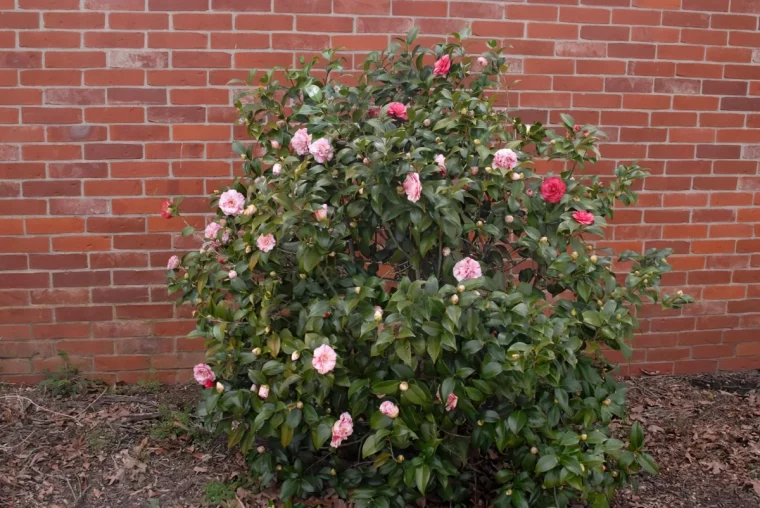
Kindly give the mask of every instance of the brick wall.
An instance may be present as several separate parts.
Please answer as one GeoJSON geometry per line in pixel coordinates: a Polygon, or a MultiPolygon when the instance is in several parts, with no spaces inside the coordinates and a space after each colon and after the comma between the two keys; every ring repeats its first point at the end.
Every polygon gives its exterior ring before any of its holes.
{"type": "Polygon", "coordinates": [[[202,354],[202,342],[182,337],[193,325],[186,312],[174,309],[166,295],[163,270],[170,253],[193,247],[176,234],[183,225],[157,216],[163,197],[184,194],[192,223],[202,225],[206,198],[236,167],[228,144],[234,133],[228,80],[246,75],[249,68],[291,64],[330,45],[347,47],[348,66],[360,66],[364,52],[385,47],[391,33],[401,33],[418,24],[426,44],[468,25],[476,36],[471,47],[480,52],[487,37],[510,43],[514,89],[498,98],[526,119],[555,122],[560,111],[569,111],[581,121],[600,124],[610,137],[597,170],[608,174],[616,162],[642,159],[652,170],[637,207],[620,212],[606,242],[618,249],[671,245],[677,251],[666,284],[692,293],[700,302],[682,311],[645,310],[631,372],[646,369],[674,373],[760,367],[760,63],[759,0],[537,0],[493,1],[329,0],[0,0],[0,337],[0,377],[26,382],[61,364],[56,352],[63,351],[84,371],[111,381],[155,376],[164,381],[183,380],[202,354]]]}

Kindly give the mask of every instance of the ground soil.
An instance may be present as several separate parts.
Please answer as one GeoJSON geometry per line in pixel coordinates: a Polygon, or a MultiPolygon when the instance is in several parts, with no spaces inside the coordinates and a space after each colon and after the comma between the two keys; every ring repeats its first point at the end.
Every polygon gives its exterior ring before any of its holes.
{"type": "MultiPolygon", "coordinates": [[[[245,489],[245,462],[238,453],[228,451],[224,441],[201,430],[191,414],[199,392],[196,386],[174,386],[110,387],[83,383],[73,385],[74,394],[52,396],[50,387],[21,387],[0,384],[0,506],[27,507],[180,507],[221,505],[239,508],[268,506],[271,494],[255,494],[245,489]]],[[[745,373],[675,377],[648,376],[628,381],[630,417],[646,427],[648,447],[662,470],[659,476],[643,478],[636,490],[620,491],[614,508],[760,508],[760,372],[745,373]]],[[[342,503],[311,502],[310,506],[347,506],[342,503]]],[[[618,431],[623,434],[627,427],[621,423],[618,431]]]]}

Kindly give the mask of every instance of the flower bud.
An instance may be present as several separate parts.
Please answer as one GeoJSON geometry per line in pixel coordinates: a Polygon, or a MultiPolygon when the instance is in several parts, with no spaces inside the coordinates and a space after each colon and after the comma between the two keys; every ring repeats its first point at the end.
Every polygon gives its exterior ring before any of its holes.
{"type": "Polygon", "coordinates": [[[465,291],[465,286],[460,284],[456,288],[457,292],[461,293],[465,291]]]}
{"type": "Polygon", "coordinates": [[[455,294],[451,296],[450,300],[451,304],[455,305],[458,304],[459,300],[459,297],[455,294]]]}
{"type": "Polygon", "coordinates": [[[370,159],[366,157],[363,160],[363,164],[367,165],[368,164],[370,163],[370,159]]]}
{"type": "Polygon", "coordinates": [[[518,360],[520,357],[521,356],[517,353],[514,354],[512,354],[511,357],[513,360],[518,360]]]}
{"type": "Polygon", "coordinates": [[[255,205],[253,204],[249,204],[244,211],[244,213],[246,216],[250,216],[256,213],[257,209],[255,205]]]}
{"type": "Polygon", "coordinates": [[[399,390],[403,392],[407,391],[409,387],[407,382],[401,382],[399,385],[399,390]]]}
{"type": "Polygon", "coordinates": [[[334,252],[330,252],[328,255],[329,257],[334,258],[336,255],[336,253],[334,252]]]}
{"type": "Polygon", "coordinates": [[[228,276],[230,280],[234,279],[237,277],[237,273],[235,270],[231,270],[228,272],[228,276]]]}
{"type": "Polygon", "coordinates": [[[442,254],[444,257],[448,257],[451,253],[451,251],[449,247],[444,247],[442,250],[442,254]]]}
{"type": "Polygon", "coordinates": [[[332,476],[336,476],[337,474],[336,470],[333,467],[330,471],[330,475],[332,476]]]}
{"type": "MultiPolygon", "coordinates": [[[[269,334],[271,330],[270,326],[266,326],[265,329],[265,333],[268,334],[269,334]]],[[[270,295],[268,293],[267,297],[269,298],[270,295]]]]}
{"type": "Polygon", "coordinates": [[[275,467],[276,471],[280,471],[282,470],[282,466],[280,465],[278,465],[275,467]]]}
{"type": "Polygon", "coordinates": [[[463,115],[467,115],[468,112],[467,108],[463,108],[460,110],[460,114],[463,115]]]}
{"type": "Polygon", "coordinates": [[[423,125],[426,127],[428,127],[432,124],[431,123],[430,119],[426,119],[423,121],[423,125]]]}
{"type": "Polygon", "coordinates": [[[355,287],[354,289],[354,293],[358,295],[361,293],[361,287],[355,287]]]}
{"type": "Polygon", "coordinates": [[[298,351],[294,351],[291,355],[291,360],[295,362],[295,361],[299,360],[300,356],[300,354],[298,351]]]}
{"type": "Polygon", "coordinates": [[[250,391],[254,393],[258,392],[258,386],[256,384],[252,384],[250,388],[250,391]]]}
{"type": "Polygon", "coordinates": [[[505,223],[510,224],[514,222],[514,218],[512,215],[508,215],[504,217],[505,223]]]}
{"type": "Polygon", "coordinates": [[[583,433],[585,434],[581,434],[580,438],[582,441],[586,441],[588,438],[587,434],[583,433]]]}
{"type": "Polygon", "coordinates": [[[482,420],[478,420],[477,423],[478,426],[481,427],[484,425],[484,421],[482,420]]]}
{"type": "Polygon", "coordinates": [[[298,401],[296,404],[296,406],[298,409],[302,409],[304,406],[303,402],[302,401],[298,401]]]}
{"type": "Polygon", "coordinates": [[[614,471],[611,473],[613,478],[617,478],[618,476],[618,472],[616,471],[614,471]]]}
{"type": "Polygon", "coordinates": [[[533,447],[530,449],[530,453],[534,455],[538,454],[538,450],[537,447],[533,447]]]}
{"type": "Polygon", "coordinates": [[[215,388],[217,392],[218,393],[220,394],[224,392],[225,388],[223,384],[221,382],[217,382],[215,388]]]}
{"type": "Polygon", "coordinates": [[[512,172],[510,176],[510,177],[513,181],[517,181],[523,178],[521,173],[512,172]]]}
{"type": "Polygon", "coordinates": [[[488,167],[485,167],[485,170],[487,174],[491,174],[493,171],[493,170],[490,166],[486,166],[488,167]]]}
{"type": "Polygon", "coordinates": [[[507,496],[511,496],[513,492],[512,489],[508,489],[505,493],[507,496]]]}
{"type": "Polygon", "coordinates": [[[682,290],[680,290],[676,293],[679,297],[684,295],[682,294],[684,294],[682,290]]]}
{"type": "Polygon", "coordinates": [[[272,148],[276,150],[278,150],[280,147],[281,146],[279,142],[275,140],[272,140],[271,143],[272,148]]]}
{"type": "Polygon", "coordinates": [[[245,249],[246,254],[247,253],[249,253],[253,250],[252,249],[250,245],[247,245],[245,249]]]}
{"type": "Polygon", "coordinates": [[[383,317],[383,310],[376,307],[376,309],[374,313],[374,319],[377,323],[378,322],[382,321],[383,317]]]}
{"type": "Polygon", "coordinates": [[[363,187],[359,189],[359,194],[362,195],[364,194],[364,189],[363,187]]]}
{"type": "Polygon", "coordinates": [[[257,348],[252,349],[252,354],[258,356],[260,355],[262,351],[260,347],[255,347],[257,348]]]}
{"type": "Polygon", "coordinates": [[[405,190],[403,186],[399,185],[396,189],[398,195],[402,195],[405,194],[405,190]]]}
{"type": "Polygon", "coordinates": [[[257,447],[257,451],[260,455],[261,454],[265,453],[266,449],[264,446],[261,446],[257,447]]]}
{"type": "Polygon", "coordinates": [[[441,138],[440,137],[436,137],[436,140],[435,138],[436,143],[440,143],[441,142],[441,138]]]}
{"type": "Polygon", "coordinates": [[[403,463],[405,459],[403,455],[398,455],[397,458],[397,462],[399,463],[403,463]]]}
{"type": "Polygon", "coordinates": [[[240,158],[243,160],[247,159],[247,155],[245,154],[240,154],[240,158]]]}
{"type": "Polygon", "coordinates": [[[577,259],[579,255],[577,251],[573,251],[571,254],[572,259],[577,259]]]}
{"type": "Polygon", "coordinates": [[[300,275],[299,273],[299,277],[301,280],[305,280],[307,277],[307,275],[305,273],[301,273],[300,275]]]}
{"type": "Polygon", "coordinates": [[[592,263],[596,263],[598,261],[598,257],[595,255],[593,255],[589,258],[592,263]]]}
{"type": "Polygon", "coordinates": [[[478,228],[482,228],[484,224],[482,220],[478,220],[480,221],[477,221],[476,225],[478,228]]]}
{"type": "Polygon", "coordinates": [[[349,224],[349,226],[353,229],[357,228],[358,226],[357,222],[355,221],[351,221],[349,224]]]}
{"type": "Polygon", "coordinates": [[[606,399],[603,401],[603,405],[608,406],[612,405],[611,404],[611,400],[610,399],[606,399]]]}
{"type": "Polygon", "coordinates": [[[599,307],[602,307],[603,306],[603,302],[602,301],[598,299],[596,302],[599,307]]]}
{"type": "Polygon", "coordinates": [[[623,194],[619,191],[616,191],[614,195],[617,197],[619,197],[623,194]]]}
{"type": "Polygon", "coordinates": [[[546,243],[548,242],[548,238],[544,236],[540,238],[540,242],[542,243],[546,243]]]}
{"type": "Polygon", "coordinates": [[[472,142],[477,146],[481,144],[481,141],[478,139],[476,139],[472,142]]]}

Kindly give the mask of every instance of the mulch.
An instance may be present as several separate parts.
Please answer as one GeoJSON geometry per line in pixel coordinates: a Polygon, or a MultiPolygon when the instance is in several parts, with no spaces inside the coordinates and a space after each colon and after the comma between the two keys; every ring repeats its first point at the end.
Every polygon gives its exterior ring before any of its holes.
{"type": "MultiPolygon", "coordinates": [[[[256,493],[247,483],[245,461],[239,453],[227,450],[225,441],[202,430],[192,415],[199,388],[187,385],[144,388],[85,384],[78,394],[53,397],[46,388],[0,385],[0,506],[25,507],[188,507],[218,505],[240,508],[269,506],[275,492],[256,493]]],[[[660,475],[643,477],[636,489],[620,490],[614,508],[756,508],[760,506],[760,371],[679,377],[651,376],[628,380],[630,421],[618,424],[617,432],[624,436],[631,421],[639,420],[647,432],[647,445],[660,467],[660,475]]],[[[325,498],[307,503],[311,506],[347,506],[325,498]]]]}

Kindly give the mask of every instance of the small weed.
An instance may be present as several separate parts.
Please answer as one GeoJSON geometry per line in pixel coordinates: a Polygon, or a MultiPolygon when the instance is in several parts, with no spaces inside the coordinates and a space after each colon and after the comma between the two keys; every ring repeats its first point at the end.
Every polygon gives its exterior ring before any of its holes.
{"type": "Polygon", "coordinates": [[[217,481],[213,481],[206,484],[206,491],[205,496],[206,502],[212,505],[219,505],[234,498],[237,487],[237,483],[228,484],[217,481]]]}
{"type": "Polygon", "coordinates": [[[161,415],[160,420],[151,428],[150,433],[151,437],[158,439],[166,439],[174,437],[186,436],[190,438],[197,437],[198,431],[194,425],[188,412],[173,410],[161,405],[158,410],[161,415]]]}
{"type": "Polygon", "coordinates": [[[64,360],[64,365],[60,367],[54,372],[46,372],[46,378],[38,384],[55,397],[70,397],[86,391],[92,384],[92,382],[81,377],[77,368],[69,363],[68,357],[66,353],[62,351],[57,354],[64,360]]]}
{"type": "Polygon", "coordinates": [[[87,443],[88,448],[95,452],[103,451],[107,446],[112,437],[110,433],[104,429],[96,427],[88,433],[86,437],[87,443]]]}
{"type": "Polygon", "coordinates": [[[147,380],[140,380],[135,384],[118,384],[113,387],[113,393],[123,395],[134,395],[157,394],[162,391],[162,385],[157,379],[151,379],[147,380]]]}

